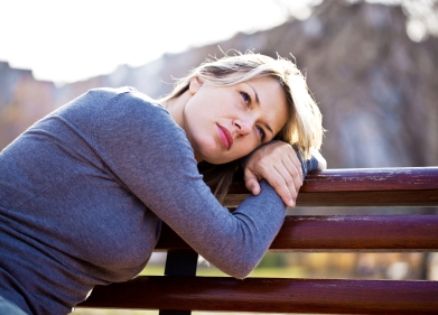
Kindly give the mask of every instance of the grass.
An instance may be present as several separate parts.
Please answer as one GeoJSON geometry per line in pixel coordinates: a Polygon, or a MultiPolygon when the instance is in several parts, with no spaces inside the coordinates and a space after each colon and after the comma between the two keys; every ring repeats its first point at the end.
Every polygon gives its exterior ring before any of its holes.
{"type": "MultiPolygon", "coordinates": [[[[279,268],[278,267],[266,268],[257,268],[250,273],[249,277],[261,277],[284,278],[296,278],[303,277],[304,274],[301,268],[294,266],[279,268]]],[[[228,277],[227,275],[216,268],[212,267],[198,267],[197,276],[223,277],[228,277]]],[[[156,276],[164,274],[164,266],[148,266],[139,274],[142,276],[156,276]]]]}

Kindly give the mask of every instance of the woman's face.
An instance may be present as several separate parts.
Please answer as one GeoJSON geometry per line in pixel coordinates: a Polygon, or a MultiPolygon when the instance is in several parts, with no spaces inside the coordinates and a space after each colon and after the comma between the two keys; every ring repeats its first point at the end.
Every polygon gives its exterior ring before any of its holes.
{"type": "Polygon", "coordinates": [[[223,164],[238,159],[247,155],[260,145],[273,139],[286,123],[288,116],[288,108],[283,89],[275,79],[268,77],[261,77],[231,86],[215,86],[207,82],[202,82],[197,78],[192,79],[189,89],[189,98],[184,108],[183,117],[184,128],[191,143],[198,161],[205,161],[215,164],[223,164]]]}

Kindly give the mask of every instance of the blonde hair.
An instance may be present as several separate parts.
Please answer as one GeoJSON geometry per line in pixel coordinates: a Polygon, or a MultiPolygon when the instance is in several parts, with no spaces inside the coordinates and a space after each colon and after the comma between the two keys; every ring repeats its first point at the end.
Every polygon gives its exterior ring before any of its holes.
{"type": "MultiPolygon", "coordinates": [[[[289,143],[299,150],[303,158],[309,158],[313,150],[319,150],[322,143],[323,134],[324,130],[322,126],[322,115],[308,88],[305,78],[294,62],[279,56],[275,58],[252,52],[243,53],[236,52],[231,55],[226,55],[218,59],[208,60],[194,69],[186,76],[180,79],[172,91],[160,101],[167,101],[178,97],[188,90],[191,79],[197,77],[212,84],[219,86],[229,86],[241,83],[259,77],[271,77],[279,82],[285,94],[290,114],[286,124],[275,138],[289,143]]],[[[229,186],[231,178],[226,179],[222,178],[217,184],[221,186],[229,186]],[[227,183],[223,185],[224,179],[227,183]]],[[[236,169],[235,164],[228,163],[234,167],[228,167],[233,174],[236,169]]]]}

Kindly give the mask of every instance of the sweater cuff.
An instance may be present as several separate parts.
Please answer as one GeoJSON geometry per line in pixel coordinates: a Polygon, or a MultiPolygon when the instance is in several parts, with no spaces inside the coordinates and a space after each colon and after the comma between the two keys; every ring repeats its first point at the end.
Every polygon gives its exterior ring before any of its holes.
{"type": "Polygon", "coordinates": [[[300,161],[302,169],[303,175],[304,176],[305,176],[310,172],[318,170],[319,168],[318,160],[313,156],[309,159],[304,160],[302,155],[300,151],[294,146],[294,148],[297,154],[297,156],[300,161]]]}

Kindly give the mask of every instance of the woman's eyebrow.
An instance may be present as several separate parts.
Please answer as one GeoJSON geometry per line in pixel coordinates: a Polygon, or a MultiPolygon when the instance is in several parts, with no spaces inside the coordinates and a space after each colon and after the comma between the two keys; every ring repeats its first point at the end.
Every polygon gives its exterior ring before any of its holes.
{"type": "MultiPolygon", "coordinates": [[[[255,96],[255,101],[260,107],[260,102],[257,91],[256,90],[251,84],[247,83],[247,84],[252,90],[255,96]]],[[[273,136],[274,134],[274,133],[272,129],[268,123],[263,123],[263,124],[267,130],[268,129],[271,133],[273,136]]]]}
{"type": "Polygon", "coordinates": [[[252,90],[255,96],[255,99],[256,103],[260,105],[260,103],[257,91],[255,89],[251,84],[247,83],[247,84],[252,90]]]}

